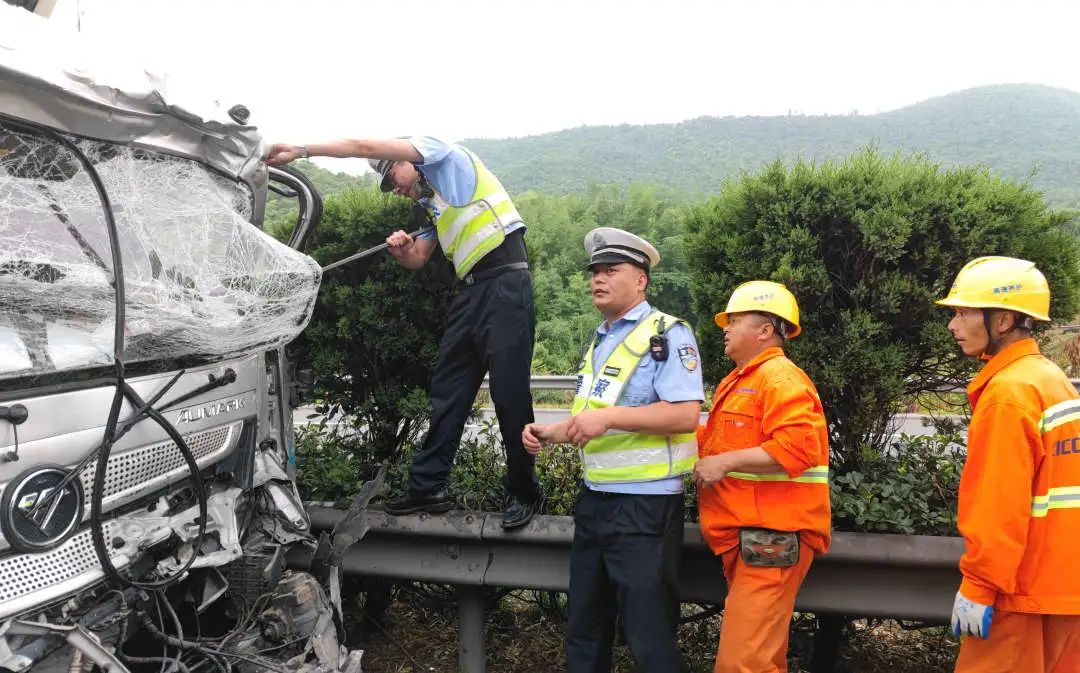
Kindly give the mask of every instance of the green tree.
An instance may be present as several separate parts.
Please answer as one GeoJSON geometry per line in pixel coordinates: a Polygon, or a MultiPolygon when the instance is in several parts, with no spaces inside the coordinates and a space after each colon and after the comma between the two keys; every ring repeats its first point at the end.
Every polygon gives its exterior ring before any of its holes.
{"type": "Polygon", "coordinates": [[[515,197],[515,202],[530,227],[527,234],[537,299],[537,342],[533,370],[538,373],[571,373],[576,371],[582,346],[595,330],[599,317],[591,301],[586,270],[587,256],[582,244],[586,232],[598,226],[618,227],[643,236],[657,247],[663,262],[653,273],[648,295],[651,302],[666,311],[693,321],[690,305],[689,282],[683,250],[684,242],[683,200],[671,190],[652,185],[632,184],[626,187],[592,185],[584,194],[561,196],[530,192],[515,197]]]}
{"type": "MultiPolygon", "coordinates": [[[[860,467],[864,449],[882,449],[889,436],[889,422],[901,399],[949,385],[963,385],[975,365],[960,356],[947,331],[948,313],[932,303],[945,294],[958,269],[973,257],[996,254],[1032,259],[1047,276],[1053,292],[1052,315],[1074,316],[1078,306],[1080,243],[1064,228],[1068,217],[1050,212],[1039,193],[978,168],[945,169],[923,158],[886,157],[867,149],[840,163],[785,165],[779,162],[723,186],[719,195],[693,208],[688,218],[693,297],[699,316],[721,311],[735,285],[750,279],[769,279],[787,284],[799,301],[804,333],[788,345],[789,354],[817,384],[828,416],[835,468],[842,472],[860,467]]],[[[699,334],[707,375],[714,381],[730,367],[723,355],[722,333],[709,321],[702,321],[699,334]]]]}
{"type": "MultiPolygon", "coordinates": [[[[350,419],[360,436],[359,444],[381,461],[393,457],[427,420],[431,373],[454,285],[454,270],[441,254],[436,253],[420,271],[405,270],[385,252],[326,273],[311,322],[298,346],[316,374],[318,394],[327,412],[350,419]]],[[[368,189],[354,189],[326,199],[323,220],[308,252],[323,265],[379,243],[393,230],[415,228],[416,211],[407,201],[368,189]]]]}
{"type": "Polygon", "coordinates": [[[512,193],[533,189],[556,194],[586,192],[591,183],[625,185],[637,182],[656,182],[689,195],[714,193],[722,180],[737,177],[743,170],[755,170],[776,159],[791,161],[798,159],[839,160],[871,142],[887,151],[922,152],[949,167],[984,163],[997,174],[1026,182],[1043,191],[1053,205],[1080,207],[1080,169],[1073,144],[1062,140],[1080,135],[1080,92],[1031,84],[1010,84],[974,88],[927,100],[896,110],[869,115],[702,117],[671,124],[587,126],[517,138],[463,140],[463,144],[478,153],[512,193]]]}

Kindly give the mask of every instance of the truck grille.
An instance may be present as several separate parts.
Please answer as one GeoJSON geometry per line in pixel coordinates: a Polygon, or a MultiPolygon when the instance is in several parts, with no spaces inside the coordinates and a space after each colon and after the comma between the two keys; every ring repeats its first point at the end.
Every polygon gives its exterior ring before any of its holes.
{"type": "MultiPolygon", "coordinates": [[[[142,447],[117,454],[110,455],[104,486],[103,510],[107,511],[113,506],[127,502],[148,491],[158,488],[178,476],[187,474],[187,466],[175,442],[169,441],[142,447]]],[[[242,421],[184,436],[198,464],[203,467],[211,459],[231,450],[239,437],[242,421]]],[[[93,479],[96,466],[96,460],[80,475],[84,488],[85,510],[89,512],[93,479]]]]}
{"type": "Polygon", "coordinates": [[[68,540],[58,548],[38,554],[20,554],[0,560],[0,604],[15,598],[68,580],[88,570],[99,567],[93,545],[90,530],[83,530],[68,540]]]}
{"type": "MultiPolygon", "coordinates": [[[[57,548],[37,554],[11,553],[7,543],[0,539],[0,571],[0,618],[21,612],[87,587],[103,577],[93,546],[90,530],[85,527],[57,548]]],[[[187,466],[175,443],[170,440],[111,455],[105,483],[103,508],[106,512],[187,477],[187,466]]],[[[215,463],[232,452],[239,443],[243,420],[184,436],[200,467],[215,463]]],[[[84,485],[85,501],[84,522],[89,516],[91,490],[96,463],[92,463],[80,476],[84,485]]],[[[114,523],[106,523],[107,539],[112,537],[111,530],[119,530],[114,523]]]]}
{"type": "MultiPolygon", "coordinates": [[[[84,529],[55,549],[37,554],[18,554],[0,559],[0,618],[26,610],[89,585],[103,576],[93,546],[90,530],[84,529]]],[[[106,523],[106,540],[112,537],[115,525],[106,523]]]]}

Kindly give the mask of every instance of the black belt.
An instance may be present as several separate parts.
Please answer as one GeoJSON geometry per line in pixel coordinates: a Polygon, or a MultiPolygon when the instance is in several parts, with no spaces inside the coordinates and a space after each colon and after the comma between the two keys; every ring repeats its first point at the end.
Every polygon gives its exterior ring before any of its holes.
{"type": "Polygon", "coordinates": [[[580,488],[589,494],[597,496],[603,499],[614,499],[622,497],[626,498],[631,497],[636,498],[640,496],[653,497],[667,497],[676,496],[681,499],[683,495],[682,493],[668,494],[654,494],[632,493],[615,492],[603,491],[590,488],[586,484],[581,484],[580,488]]]}
{"type": "Polygon", "coordinates": [[[505,264],[481,271],[467,274],[462,278],[462,282],[467,286],[471,286],[478,282],[495,277],[509,271],[518,270],[528,270],[529,267],[528,262],[514,262],[516,263],[505,264]]]}

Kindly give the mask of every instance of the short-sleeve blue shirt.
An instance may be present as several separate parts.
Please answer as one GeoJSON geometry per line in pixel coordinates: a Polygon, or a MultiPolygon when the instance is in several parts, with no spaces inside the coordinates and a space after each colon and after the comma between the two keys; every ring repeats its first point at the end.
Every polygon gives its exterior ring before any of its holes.
{"type": "MultiPolygon", "coordinates": [[[[657,361],[647,355],[641,359],[637,368],[625,385],[616,406],[643,406],[660,401],[673,402],[704,401],[704,392],[699,353],[693,333],[685,324],[679,323],[666,330],[669,356],[666,361],[657,361]]],[[[645,300],[609,327],[606,321],[597,328],[592,360],[593,371],[598,371],[613,351],[637,325],[639,321],[651,315],[654,310],[645,300]]],[[[589,489],[606,492],[634,494],[674,494],[683,492],[683,477],[675,477],[649,482],[610,484],[597,484],[585,480],[589,489]]]]}
{"type": "MultiPolygon", "coordinates": [[[[438,194],[452,206],[464,206],[471,202],[476,186],[477,176],[471,158],[461,146],[445,143],[429,136],[415,136],[407,139],[422,156],[423,160],[420,164],[424,175],[438,194]]],[[[507,234],[526,227],[522,220],[516,220],[507,224],[505,232],[507,234]]],[[[425,200],[420,203],[433,211],[438,218],[438,204],[429,200],[425,200]]],[[[432,230],[418,237],[425,239],[436,239],[436,232],[432,230]]]]}

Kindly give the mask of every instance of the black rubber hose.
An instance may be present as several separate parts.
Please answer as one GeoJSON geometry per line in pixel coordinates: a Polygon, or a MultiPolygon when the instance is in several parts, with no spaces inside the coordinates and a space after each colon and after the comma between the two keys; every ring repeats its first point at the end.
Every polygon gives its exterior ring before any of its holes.
{"type": "Polygon", "coordinates": [[[122,585],[153,590],[166,587],[176,582],[190,569],[205,538],[207,512],[206,493],[199,468],[189,447],[175,427],[156,410],[141,403],[133,406],[145,407],[147,416],[154,420],[177,445],[188,466],[199,503],[199,533],[189,558],[180,571],[162,581],[142,583],[124,577],[113,564],[105,543],[101,510],[107,465],[112,446],[116,439],[116,428],[124,397],[139,398],[125,381],[124,362],[124,333],[126,325],[126,297],[122,257],[114,211],[101,177],[83,151],[73,142],[51,129],[14,122],[13,126],[29,129],[30,134],[42,133],[69,150],[79,162],[90,179],[101,202],[109,244],[112,264],[112,284],[114,288],[114,340],[113,351],[116,389],[107,421],[101,450],[98,456],[91,496],[91,533],[96,554],[106,576],[122,585]]]}
{"type": "MultiPolygon", "coordinates": [[[[102,513],[103,488],[113,442],[106,441],[96,464],[91,502],[91,531],[93,543],[103,569],[108,576],[127,586],[151,590],[163,589],[173,584],[186,574],[193,564],[205,538],[208,513],[205,486],[195,458],[190,448],[176,429],[161,413],[151,407],[147,407],[146,412],[149,418],[155,421],[178,447],[192,476],[192,483],[199,506],[199,529],[189,557],[178,571],[165,579],[151,582],[139,582],[125,577],[117,570],[110,557],[104,536],[102,513]]],[[[122,391],[136,398],[132,402],[139,406],[137,396],[125,382],[122,391]]]]}
{"type": "Polygon", "coordinates": [[[207,647],[199,643],[176,638],[165,633],[155,625],[147,612],[140,612],[141,624],[153,638],[183,651],[196,651],[249,662],[277,673],[285,673],[284,670],[258,658],[234,652],[229,652],[207,647]]]}

